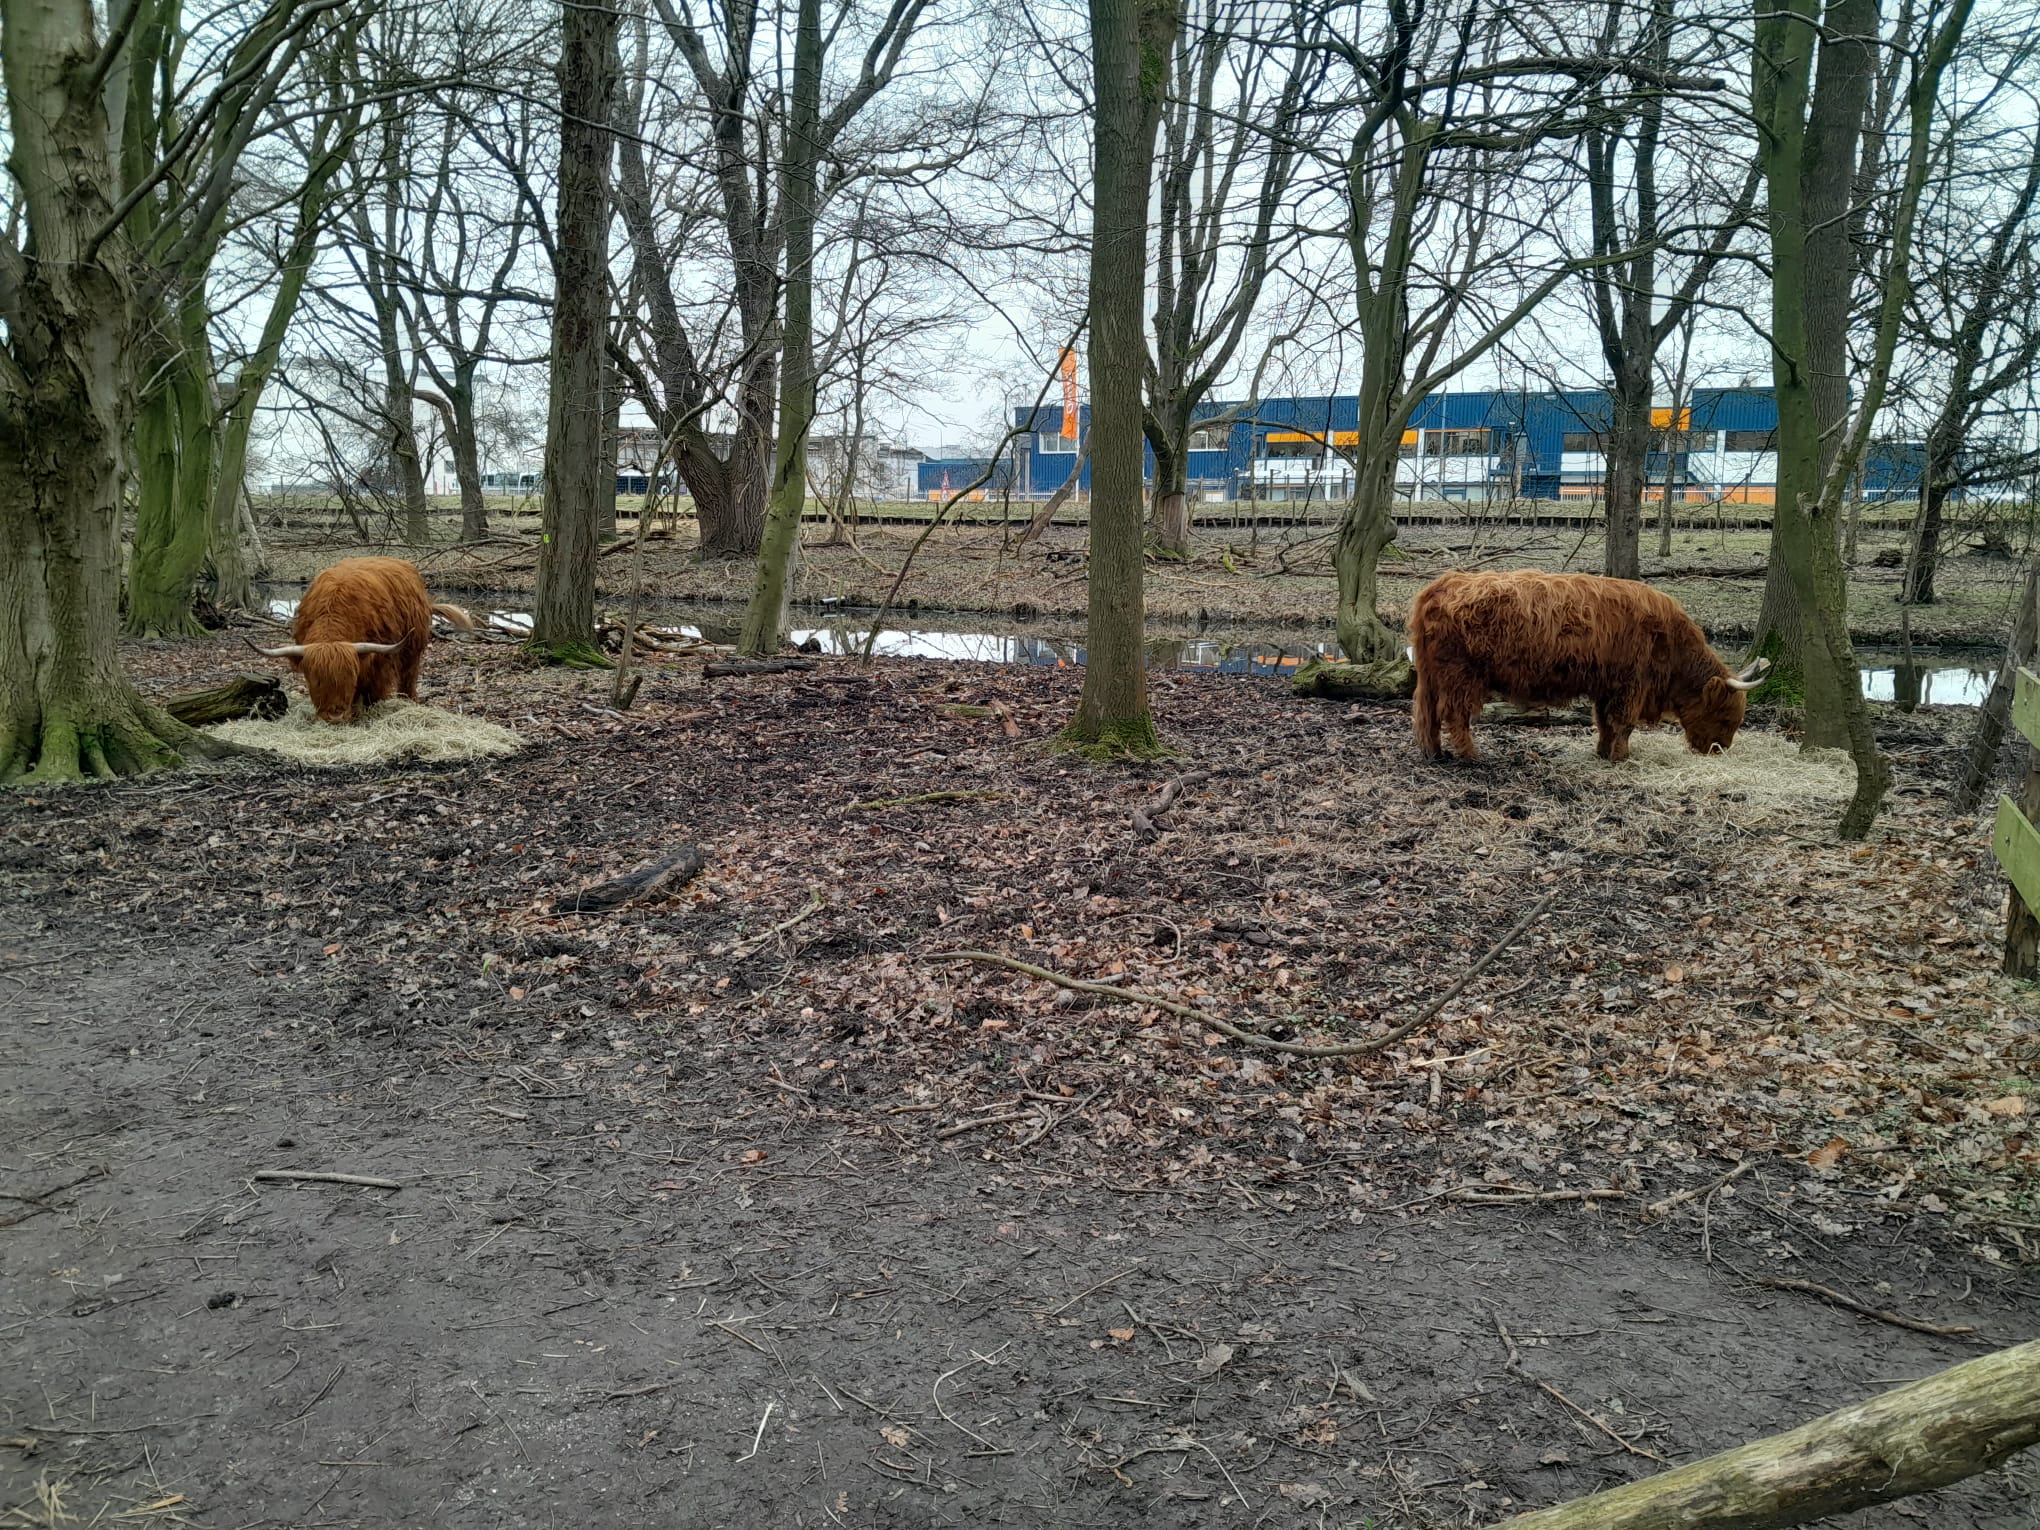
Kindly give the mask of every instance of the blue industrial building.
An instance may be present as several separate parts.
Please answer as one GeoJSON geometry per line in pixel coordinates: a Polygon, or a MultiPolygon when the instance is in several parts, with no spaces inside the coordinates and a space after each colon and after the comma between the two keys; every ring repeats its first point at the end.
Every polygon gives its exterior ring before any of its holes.
{"type": "MultiPolygon", "coordinates": [[[[1611,413],[1605,390],[1541,392],[1493,390],[1440,393],[1423,400],[1403,434],[1396,490],[1406,498],[1423,500],[1568,499],[1598,496],[1606,468],[1600,440],[1611,413]]],[[[1358,399],[1349,395],[1265,399],[1256,406],[1212,402],[1197,417],[1220,422],[1194,429],[1187,469],[1192,499],[1199,501],[1310,502],[1342,499],[1351,491],[1352,471],[1346,455],[1358,441],[1358,399]]],[[[1652,494],[1661,493],[1669,472],[1674,491],[1687,501],[1771,502],[1775,491],[1776,403],[1769,388],[1697,389],[1675,422],[1671,408],[1653,409],[1653,447],[1646,465],[1652,494]]],[[[1063,485],[1080,462],[1079,441],[1062,436],[1062,409],[1016,410],[1012,422],[1019,432],[1001,460],[958,458],[919,463],[916,485],[924,497],[943,498],[987,475],[977,495],[1041,499],[1063,485]]],[[[1868,499],[1912,498],[1918,493],[1919,453],[1904,449],[1873,451],[1859,490],[1868,499]]],[[[1089,491],[1088,458],[1078,471],[1077,488],[1089,491]]],[[[1089,431],[1088,404],[1079,407],[1078,431],[1089,431]]],[[[1149,448],[1145,464],[1151,482],[1155,461],[1149,448]]]]}

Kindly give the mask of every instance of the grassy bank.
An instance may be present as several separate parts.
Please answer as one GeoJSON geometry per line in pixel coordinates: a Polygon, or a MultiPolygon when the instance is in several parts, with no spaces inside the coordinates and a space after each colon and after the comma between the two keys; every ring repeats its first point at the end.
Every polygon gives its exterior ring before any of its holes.
{"type": "MultiPolygon", "coordinates": [[[[1148,617],[1160,627],[1228,623],[1274,630],[1330,628],[1335,592],[1327,528],[1261,527],[1198,530],[1192,559],[1150,565],[1147,590],[1148,617]]],[[[1085,531],[1059,525],[1023,552],[997,526],[964,525],[934,531],[915,556],[894,604],[915,611],[1014,613],[1080,621],[1086,608],[1085,531]]],[[[1453,567],[1597,570],[1599,528],[1469,524],[1405,527],[1383,568],[1383,614],[1398,622],[1425,581],[1453,567]]],[[[371,550],[415,558],[437,591],[527,592],[533,586],[538,548],[535,533],[506,531],[481,544],[377,545],[300,528],[269,534],[270,576],[300,582],[339,557],[371,550]]],[[[1759,613],[1768,530],[1697,528],[1676,533],[1669,558],[1645,555],[1645,577],[1680,600],[1721,644],[1747,638],[1759,613]]],[[[1970,553],[1956,540],[1938,581],[1943,600],[1910,613],[1911,638],[1919,644],[1993,646],[2002,642],[2020,577],[2015,562],[1970,553]]],[[[796,600],[873,607],[887,597],[919,531],[890,525],[864,528],[855,547],[808,545],[795,578],[796,600]]],[[[689,522],[676,532],[656,531],[644,546],[642,580],[647,596],[678,600],[740,601],[748,597],[754,570],[749,560],[702,561],[689,522]]],[[[1904,624],[1896,599],[1899,571],[1875,562],[1902,547],[1902,531],[1866,529],[1850,579],[1851,626],[1859,644],[1893,646],[1902,641],[1904,624]]],[[[601,555],[597,590],[609,601],[629,596],[635,555],[628,541],[613,544],[601,555]]]]}

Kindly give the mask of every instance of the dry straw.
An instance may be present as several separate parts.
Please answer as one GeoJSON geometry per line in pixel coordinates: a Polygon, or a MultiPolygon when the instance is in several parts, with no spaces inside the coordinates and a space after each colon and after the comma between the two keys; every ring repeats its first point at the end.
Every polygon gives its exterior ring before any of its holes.
{"type": "Polygon", "coordinates": [[[1802,752],[1798,745],[1772,733],[1744,729],[1727,752],[1703,756],[1688,750],[1676,729],[1634,734],[1630,761],[1613,766],[1595,756],[1591,728],[1574,738],[1562,738],[1540,748],[1554,772],[1600,796],[1623,794],[1638,809],[1682,803],[1710,810],[1726,821],[1747,825],[1784,822],[1819,823],[1837,813],[1854,792],[1854,768],[1846,753],[1830,750],[1802,752]]]}
{"type": "Polygon", "coordinates": [[[224,724],[208,731],[228,741],[318,767],[341,768],[401,762],[444,762],[503,756],[517,752],[523,745],[517,734],[494,723],[398,698],[370,708],[363,719],[343,726],[319,722],[305,698],[296,697],[284,717],[271,721],[249,719],[224,724]]]}

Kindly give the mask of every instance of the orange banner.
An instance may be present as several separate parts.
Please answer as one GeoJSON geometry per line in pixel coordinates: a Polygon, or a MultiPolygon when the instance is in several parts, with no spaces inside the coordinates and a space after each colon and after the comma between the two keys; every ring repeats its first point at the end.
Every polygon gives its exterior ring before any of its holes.
{"type": "Polygon", "coordinates": [[[1060,363],[1063,397],[1063,414],[1061,436],[1072,441],[1077,440],[1079,429],[1077,368],[1077,359],[1073,350],[1065,349],[1061,354],[1060,363]]]}

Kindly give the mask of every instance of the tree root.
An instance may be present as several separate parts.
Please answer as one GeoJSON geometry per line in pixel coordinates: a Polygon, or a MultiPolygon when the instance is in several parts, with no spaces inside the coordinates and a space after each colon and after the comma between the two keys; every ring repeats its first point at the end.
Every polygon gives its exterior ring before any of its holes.
{"type": "Polygon", "coordinates": [[[1071,723],[1054,741],[1053,749],[1099,764],[1122,763],[1173,758],[1173,752],[1159,740],[1151,715],[1115,720],[1089,726],[1080,721],[1071,723]]]}

